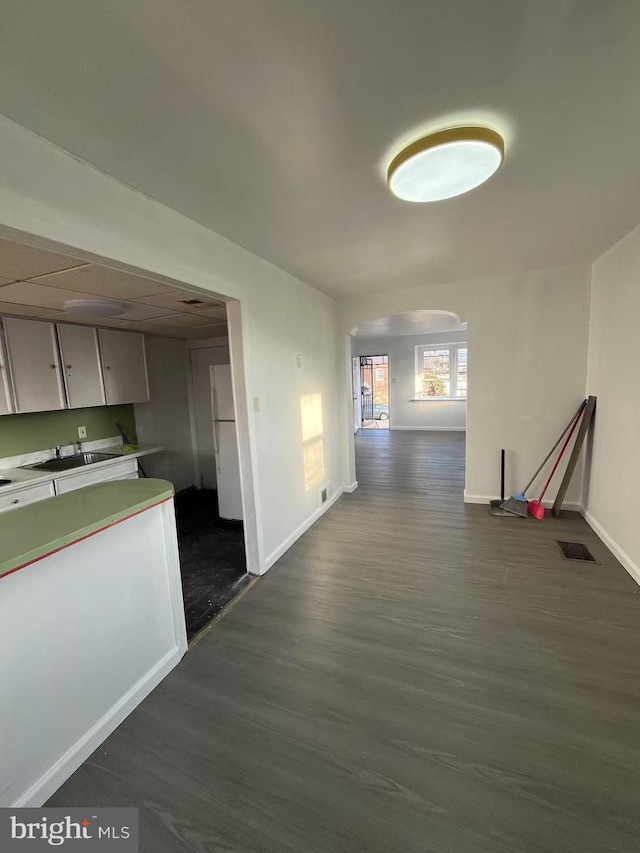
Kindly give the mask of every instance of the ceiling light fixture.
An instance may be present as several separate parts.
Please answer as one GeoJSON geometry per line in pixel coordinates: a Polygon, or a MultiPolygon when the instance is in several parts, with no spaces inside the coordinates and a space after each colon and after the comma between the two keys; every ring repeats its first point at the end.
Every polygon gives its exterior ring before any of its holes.
{"type": "Polygon", "coordinates": [[[64,311],[70,314],[90,316],[115,317],[123,315],[131,306],[127,303],[113,301],[100,299],[73,299],[65,301],[64,306],[64,311]]]}
{"type": "Polygon", "coordinates": [[[388,187],[393,194],[404,200],[417,203],[437,201],[461,195],[477,187],[489,179],[501,165],[504,157],[504,140],[500,134],[486,127],[465,126],[438,131],[413,142],[401,151],[390,163],[387,174],[388,187]]]}

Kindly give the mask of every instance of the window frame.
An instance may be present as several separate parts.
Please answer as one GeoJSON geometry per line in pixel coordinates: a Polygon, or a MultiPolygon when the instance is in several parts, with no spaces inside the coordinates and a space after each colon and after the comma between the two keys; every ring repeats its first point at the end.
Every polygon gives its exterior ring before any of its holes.
{"type": "Polygon", "coordinates": [[[415,345],[415,384],[413,402],[436,401],[467,401],[467,395],[451,394],[447,396],[426,396],[419,393],[418,386],[422,381],[424,366],[424,352],[430,350],[449,350],[450,378],[450,388],[457,391],[458,381],[458,350],[467,349],[467,370],[468,368],[468,346],[467,342],[447,343],[441,343],[415,345]]]}

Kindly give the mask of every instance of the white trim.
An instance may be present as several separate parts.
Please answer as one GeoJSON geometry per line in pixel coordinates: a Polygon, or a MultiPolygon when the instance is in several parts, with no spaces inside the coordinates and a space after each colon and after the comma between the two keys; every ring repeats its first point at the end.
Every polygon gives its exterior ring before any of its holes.
{"type": "Polygon", "coordinates": [[[408,402],[444,402],[442,401],[451,402],[467,402],[467,397],[450,397],[417,397],[409,398],[408,402]]]}
{"type": "MultiPolygon", "coordinates": [[[[465,489],[464,494],[464,502],[470,504],[489,504],[490,501],[499,499],[499,495],[483,495],[469,494],[465,489]]],[[[577,502],[568,502],[564,501],[562,508],[569,511],[576,511],[582,513],[583,509],[581,504],[577,502]]],[[[550,509],[553,505],[554,501],[550,499],[542,501],[545,508],[550,509]]],[[[508,499],[508,495],[505,499],[508,499]]]]}
{"type": "Polygon", "coordinates": [[[289,536],[273,551],[266,558],[264,564],[264,571],[266,572],[315,522],[340,498],[345,490],[343,486],[340,486],[333,496],[316,510],[289,536]]]}
{"type": "Polygon", "coordinates": [[[358,487],[358,483],[359,482],[355,481],[354,482],[348,485],[344,485],[343,488],[344,493],[353,493],[358,487]]]}
{"type": "Polygon", "coordinates": [[[49,798],[83,763],[105,740],[120,724],[151,692],[182,659],[184,652],[177,647],[172,649],[159,661],[87,732],[12,805],[13,808],[42,806],[49,798]]]}
{"type": "Polygon", "coordinates": [[[622,565],[635,582],[640,586],[640,568],[631,558],[615,541],[604,529],[602,526],[587,510],[583,509],[582,512],[583,516],[591,528],[622,565]]]}
{"type": "Polygon", "coordinates": [[[447,431],[466,432],[466,427],[441,427],[419,426],[399,426],[393,425],[388,428],[394,430],[417,431],[447,431]]]}

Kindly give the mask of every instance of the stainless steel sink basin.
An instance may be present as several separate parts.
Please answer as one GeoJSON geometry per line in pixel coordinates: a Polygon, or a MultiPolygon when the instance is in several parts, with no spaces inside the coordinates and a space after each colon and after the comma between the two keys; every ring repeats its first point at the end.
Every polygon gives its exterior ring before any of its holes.
{"type": "Polygon", "coordinates": [[[119,458],[120,454],[114,454],[95,452],[86,452],[56,459],[52,459],[36,464],[24,466],[22,467],[32,470],[48,471],[57,472],[82,467],[111,459],[119,458]]]}

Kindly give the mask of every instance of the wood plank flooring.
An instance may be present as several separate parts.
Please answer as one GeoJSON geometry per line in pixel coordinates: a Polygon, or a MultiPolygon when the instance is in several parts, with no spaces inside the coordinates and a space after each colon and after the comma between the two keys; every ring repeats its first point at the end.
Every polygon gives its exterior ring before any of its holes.
{"type": "Polygon", "coordinates": [[[638,851],[640,847],[640,591],[578,515],[538,522],[489,516],[486,506],[463,505],[464,436],[454,433],[363,431],[357,436],[358,491],[341,499],[202,640],[180,665],[51,799],[50,806],[139,806],[142,851],[168,851],[403,851],[638,851]],[[555,538],[585,542],[601,565],[572,564],[561,558],[555,538]]]}

